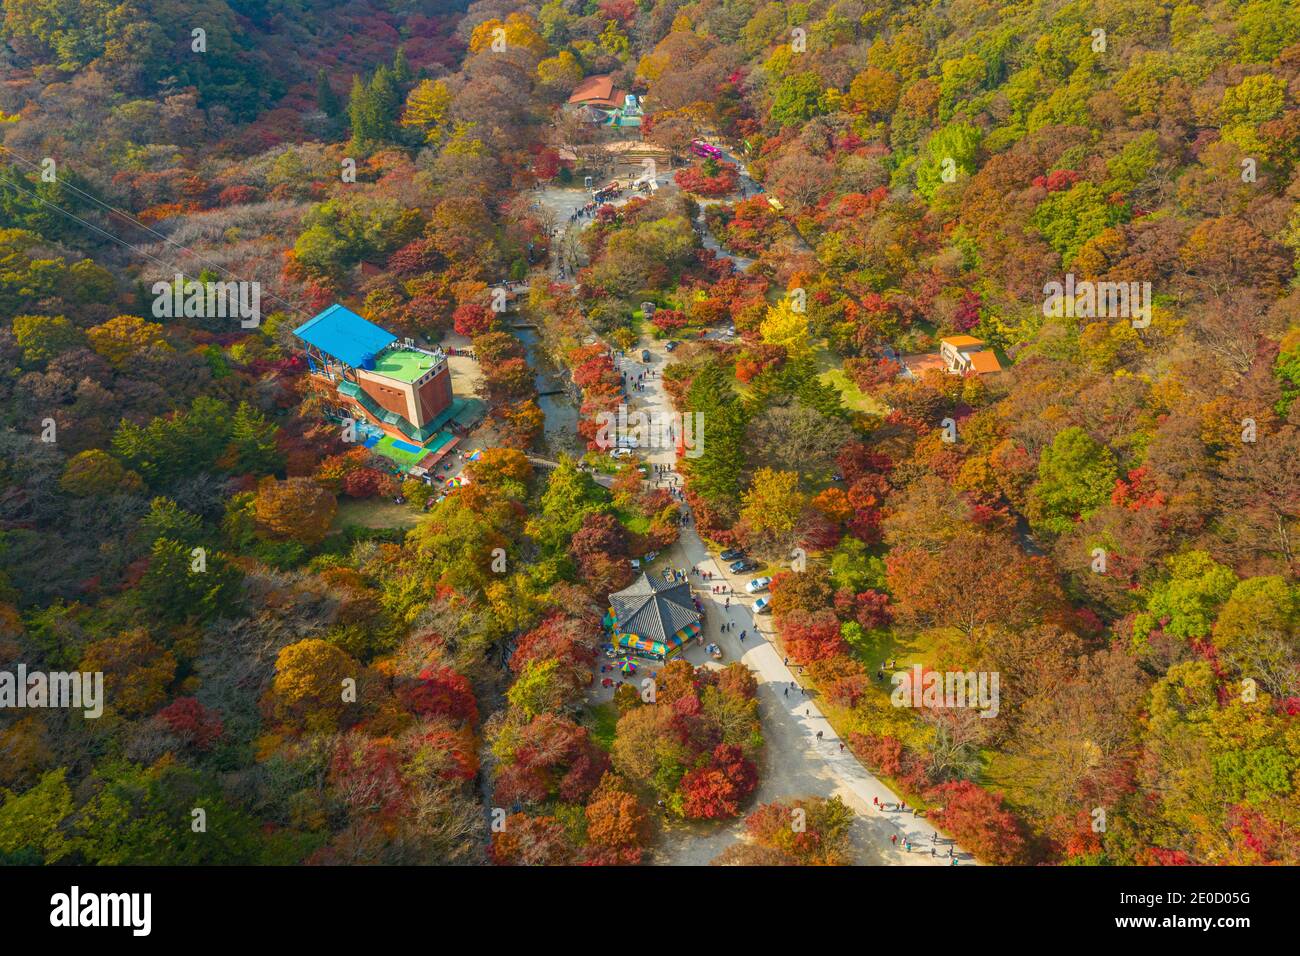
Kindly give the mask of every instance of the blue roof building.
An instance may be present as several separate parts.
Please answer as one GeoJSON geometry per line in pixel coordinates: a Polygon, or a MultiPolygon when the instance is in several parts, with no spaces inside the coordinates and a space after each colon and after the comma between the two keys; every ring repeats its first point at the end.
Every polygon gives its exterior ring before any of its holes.
{"type": "Polygon", "coordinates": [[[397,340],[396,336],[339,304],[334,304],[293,331],[296,336],[323,353],[352,368],[373,369],[376,357],[397,340]]]}
{"type": "Polygon", "coordinates": [[[476,398],[459,398],[454,395],[449,367],[444,352],[417,347],[408,339],[402,342],[393,334],[337,303],[295,329],[294,334],[303,345],[315,390],[325,401],[325,414],[336,419],[350,419],[368,424],[367,446],[405,466],[416,462],[425,471],[451,450],[482,419],[483,403],[476,398]]]}

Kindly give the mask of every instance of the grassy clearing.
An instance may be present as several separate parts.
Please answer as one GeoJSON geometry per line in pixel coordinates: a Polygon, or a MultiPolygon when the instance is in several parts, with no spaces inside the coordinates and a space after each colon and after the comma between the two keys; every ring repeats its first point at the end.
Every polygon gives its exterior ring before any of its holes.
{"type": "Polygon", "coordinates": [[[834,368],[819,374],[819,378],[822,382],[835,386],[840,392],[842,401],[846,407],[872,415],[883,417],[888,411],[886,406],[870,395],[861,391],[842,368],[834,368]]]}
{"type": "Polygon", "coordinates": [[[643,535],[649,531],[651,524],[650,519],[643,515],[624,510],[616,510],[615,514],[621,524],[630,532],[643,535]]]}
{"type": "Polygon", "coordinates": [[[607,752],[611,750],[614,742],[616,727],[619,717],[616,705],[611,701],[588,707],[587,718],[585,722],[593,740],[607,752]]]}
{"type": "Polygon", "coordinates": [[[408,505],[398,505],[387,499],[375,498],[360,500],[346,499],[340,502],[331,530],[336,532],[349,525],[370,528],[412,528],[420,521],[421,513],[408,505]]]}

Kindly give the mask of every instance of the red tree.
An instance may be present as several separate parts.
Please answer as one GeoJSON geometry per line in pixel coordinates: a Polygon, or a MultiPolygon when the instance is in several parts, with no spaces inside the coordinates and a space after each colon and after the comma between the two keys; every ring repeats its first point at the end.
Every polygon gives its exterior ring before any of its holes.
{"type": "Polygon", "coordinates": [[[840,621],[833,611],[826,609],[810,612],[799,609],[781,618],[780,627],[783,640],[792,659],[801,664],[808,664],[814,661],[826,659],[845,652],[847,648],[840,634],[840,621]]]}
{"type": "Polygon", "coordinates": [[[482,305],[467,303],[456,308],[453,314],[453,327],[456,333],[472,338],[490,331],[493,325],[493,314],[482,305]]]}
{"type": "Polygon", "coordinates": [[[399,688],[399,696],[406,708],[419,716],[443,716],[473,723],[477,722],[478,716],[477,704],[471,684],[465,676],[446,666],[435,666],[422,670],[415,681],[399,688]]]}
{"type": "Polygon", "coordinates": [[[223,732],[223,724],[218,713],[203,706],[195,697],[180,697],[156,714],[174,735],[186,743],[200,750],[207,750],[219,739],[223,732]]]}
{"type": "Polygon", "coordinates": [[[739,816],[743,802],[757,787],[757,770],[752,762],[745,758],[738,746],[721,744],[717,746],[707,767],[690,771],[682,778],[681,789],[684,795],[683,808],[686,816],[696,819],[717,819],[739,816]]]}
{"type": "Polygon", "coordinates": [[[963,845],[981,859],[1004,865],[1024,862],[1025,840],[1020,821],[1004,807],[1002,797],[989,792],[969,781],[958,781],[939,785],[926,793],[926,800],[941,807],[935,811],[936,821],[963,845]]]}

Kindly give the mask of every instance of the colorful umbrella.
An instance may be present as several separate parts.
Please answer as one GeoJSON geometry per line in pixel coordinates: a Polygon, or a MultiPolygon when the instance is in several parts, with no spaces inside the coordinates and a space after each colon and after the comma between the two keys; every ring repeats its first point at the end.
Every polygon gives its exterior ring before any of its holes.
{"type": "Polygon", "coordinates": [[[633,662],[625,660],[620,667],[620,671],[625,675],[629,675],[636,672],[636,666],[633,662]]]}

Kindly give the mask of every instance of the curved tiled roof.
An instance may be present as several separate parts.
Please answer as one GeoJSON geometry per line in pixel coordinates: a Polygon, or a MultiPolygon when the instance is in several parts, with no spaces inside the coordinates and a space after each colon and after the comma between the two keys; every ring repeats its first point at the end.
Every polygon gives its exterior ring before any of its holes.
{"type": "Polygon", "coordinates": [[[665,641],[681,630],[700,620],[700,614],[694,609],[689,582],[671,582],[653,579],[643,572],[637,580],[621,591],[609,595],[610,604],[614,611],[621,631],[654,640],[665,641]]]}

